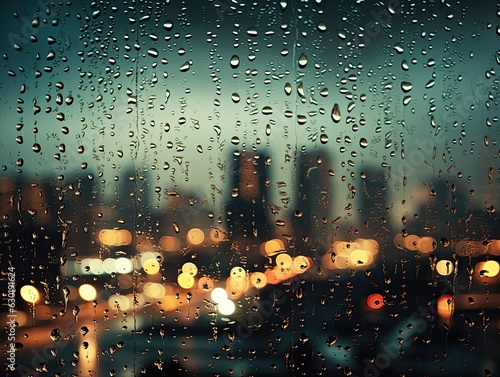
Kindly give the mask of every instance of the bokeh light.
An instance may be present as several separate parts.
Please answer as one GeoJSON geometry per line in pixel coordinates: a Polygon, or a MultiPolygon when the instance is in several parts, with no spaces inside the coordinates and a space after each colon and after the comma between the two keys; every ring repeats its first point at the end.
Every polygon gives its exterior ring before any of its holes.
{"type": "Polygon", "coordinates": [[[382,308],[384,305],[384,301],[383,296],[379,293],[374,293],[369,295],[366,299],[366,304],[369,309],[376,310],[382,308]]]}
{"type": "Polygon", "coordinates": [[[189,289],[193,287],[195,282],[194,276],[188,273],[184,272],[180,274],[179,275],[177,279],[179,286],[185,289],[189,289]]]}
{"type": "Polygon", "coordinates": [[[440,276],[447,276],[454,272],[454,266],[452,261],[448,260],[441,260],[436,263],[436,270],[440,276]]]}
{"type": "Polygon", "coordinates": [[[229,299],[226,299],[219,302],[217,308],[220,314],[225,315],[230,315],[234,313],[236,307],[233,301],[229,299]]]}
{"type": "Polygon", "coordinates": [[[202,230],[198,228],[192,228],[187,232],[186,237],[187,242],[192,245],[195,246],[201,245],[204,241],[205,237],[203,230],[202,230]]]}
{"type": "Polygon", "coordinates": [[[79,287],[78,291],[81,298],[86,301],[94,301],[97,296],[97,291],[95,287],[89,284],[83,284],[79,287]]]}
{"type": "Polygon", "coordinates": [[[23,299],[27,302],[32,304],[36,303],[39,299],[40,295],[38,291],[34,286],[30,285],[24,285],[20,290],[20,294],[23,299]]]}
{"type": "Polygon", "coordinates": [[[158,273],[160,269],[160,263],[155,259],[147,259],[143,264],[143,268],[146,273],[152,275],[158,273]]]}
{"type": "Polygon", "coordinates": [[[220,287],[216,287],[211,293],[211,298],[214,303],[219,303],[227,299],[228,298],[226,290],[220,287]]]}

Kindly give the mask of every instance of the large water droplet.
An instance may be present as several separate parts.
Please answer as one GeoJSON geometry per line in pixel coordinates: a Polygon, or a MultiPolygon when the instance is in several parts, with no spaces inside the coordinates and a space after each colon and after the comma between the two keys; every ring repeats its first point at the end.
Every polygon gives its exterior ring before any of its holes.
{"type": "Polygon", "coordinates": [[[154,58],[157,58],[159,55],[159,53],[157,49],[155,48],[151,48],[149,49],[148,50],[148,55],[154,58]]]}
{"type": "Polygon", "coordinates": [[[298,64],[300,68],[305,68],[308,62],[307,56],[303,53],[301,53],[300,57],[299,55],[298,64]]]}
{"type": "Polygon", "coordinates": [[[401,87],[403,91],[403,92],[407,93],[408,92],[412,89],[412,84],[409,82],[404,81],[401,83],[401,87]]]}
{"type": "Polygon", "coordinates": [[[340,121],[341,117],[340,109],[338,103],[335,103],[333,107],[331,115],[332,119],[335,123],[338,123],[340,121]]]}
{"type": "Polygon", "coordinates": [[[240,60],[238,56],[237,55],[233,55],[230,60],[230,64],[232,68],[237,68],[239,66],[240,62],[240,60]]]}

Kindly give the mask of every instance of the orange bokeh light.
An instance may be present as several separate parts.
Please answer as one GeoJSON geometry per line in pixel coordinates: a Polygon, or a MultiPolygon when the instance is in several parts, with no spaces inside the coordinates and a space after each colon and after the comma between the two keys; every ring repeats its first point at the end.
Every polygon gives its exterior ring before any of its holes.
{"type": "Polygon", "coordinates": [[[381,308],[384,306],[384,302],[383,297],[380,293],[374,293],[369,295],[366,299],[366,304],[369,309],[376,310],[381,308]]]}

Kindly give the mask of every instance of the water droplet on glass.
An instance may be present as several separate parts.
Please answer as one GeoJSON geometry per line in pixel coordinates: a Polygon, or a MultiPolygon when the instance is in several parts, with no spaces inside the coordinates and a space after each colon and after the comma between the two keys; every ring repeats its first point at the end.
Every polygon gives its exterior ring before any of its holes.
{"type": "Polygon", "coordinates": [[[240,101],[240,97],[238,93],[232,93],[231,98],[234,103],[238,103],[240,101]]]}
{"type": "Polygon", "coordinates": [[[168,31],[172,30],[173,26],[173,22],[171,20],[167,20],[163,25],[164,29],[168,31]]]}
{"type": "Polygon", "coordinates": [[[394,50],[399,54],[403,53],[404,51],[404,49],[402,45],[399,42],[394,45],[394,50]]]}
{"type": "Polygon", "coordinates": [[[335,103],[332,110],[331,117],[334,122],[337,123],[339,122],[341,118],[340,109],[338,103],[335,103]]]}
{"type": "Polygon", "coordinates": [[[300,68],[305,68],[308,62],[307,56],[303,53],[301,53],[298,60],[298,64],[300,68]]]}
{"type": "Polygon", "coordinates": [[[236,68],[238,67],[240,63],[240,59],[239,59],[238,55],[233,55],[230,60],[230,65],[232,68],[236,68]]]}
{"type": "Polygon", "coordinates": [[[182,65],[181,66],[179,69],[181,72],[185,72],[189,70],[190,68],[190,62],[188,61],[186,62],[182,65]]]}
{"type": "Polygon", "coordinates": [[[159,55],[159,53],[157,49],[155,48],[151,48],[149,49],[148,50],[148,55],[154,58],[157,58],[159,55]]]}
{"type": "Polygon", "coordinates": [[[412,90],[412,84],[409,82],[404,81],[401,83],[401,87],[403,91],[403,92],[407,93],[408,92],[411,90],[412,90]]]}
{"type": "Polygon", "coordinates": [[[53,340],[51,341],[57,342],[61,337],[60,329],[56,328],[51,331],[50,338],[53,340]]]}
{"type": "Polygon", "coordinates": [[[286,95],[290,95],[292,91],[292,88],[290,83],[286,83],[284,87],[284,92],[285,90],[286,95]]]}

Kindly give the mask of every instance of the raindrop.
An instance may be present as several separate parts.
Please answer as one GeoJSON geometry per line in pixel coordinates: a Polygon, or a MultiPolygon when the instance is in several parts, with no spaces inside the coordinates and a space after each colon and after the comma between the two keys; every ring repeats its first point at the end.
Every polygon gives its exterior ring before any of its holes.
{"type": "Polygon", "coordinates": [[[339,122],[341,118],[340,109],[338,103],[335,103],[333,107],[331,115],[332,119],[335,123],[337,123],[339,122]]]}
{"type": "Polygon", "coordinates": [[[252,28],[247,29],[247,35],[253,37],[258,35],[258,33],[257,29],[252,27],[252,28]]]}
{"type": "Polygon", "coordinates": [[[154,58],[157,58],[159,55],[159,53],[157,49],[155,48],[151,48],[149,49],[148,50],[148,55],[154,58]]]}
{"type": "Polygon", "coordinates": [[[232,93],[231,98],[234,103],[238,103],[240,101],[240,97],[238,93],[232,93]]]}
{"type": "Polygon", "coordinates": [[[271,115],[273,112],[272,108],[269,106],[265,106],[262,110],[262,114],[267,115],[271,115]]]}
{"type": "Polygon", "coordinates": [[[168,31],[172,30],[173,26],[173,22],[171,20],[167,20],[163,25],[164,29],[168,31]]]}
{"type": "Polygon", "coordinates": [[[181,66],[179,69],[181,72],[185,72],[189,70],[190,68],[190,62],[188,61],[186,62],[182,65],[181,66]]]}
{"type": "Polygon", "coordinates": [[[408,92],[411,90],[412,90],[412,84],[409,82],[404,81],[401,83],[401,87],[403,91],[403,92],[407,93],[408,92]]]}
{"type": "Polygon", "coordinates": [[[307,56],[303,53],[301,53],[298,60],[298,64],[300,68],[305,68],[308,62],[307,56]]]}
{"type": "Polygon", "coordinates": [[[240,63],[240,59],[239,58],[236,54],[232,56],[230,60],[230,65],[233,69],[238,67],[240,63]]]}
{"type": "Polygon", "coordinates": [[[292,91],[292,88],[290,83],[286,83],[284,87],[284,92],[285,90],[286,95],[290,95],[292,91]]]}
{"type": "Polygon", "coordinates": [[[404,49],[402,45],[399,42],[394,45],[394,49],[398,54],[402,54],[404,51],[404,49]]]}
{"type": "Polygon", "coordinates": [[[429,89],[430,88],[431,88],[435,85],[435,81],[436,80],[432,79],[430,80],[426,83],[425,88],[429,89]]]}
{"type": "Polygon", "coordinates": [[[359,142],[359,143],[362,148],[366,148],[368,145],[367,139],[363,138],[361,138],[359,142]]]}
{"type": "Polygon", "coordinates": [[[327,28],[325,23],[321,22],[318,25],[318,29],[321,33],[322,32],[326,31],[327,28]]]}
{"type": "Polygon", "coordinates": [[[50,338],[53,340],[51,341],[57,342],[61,337],[60,329],[56,328],[51,331],[50,338]]]}

